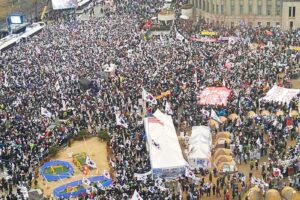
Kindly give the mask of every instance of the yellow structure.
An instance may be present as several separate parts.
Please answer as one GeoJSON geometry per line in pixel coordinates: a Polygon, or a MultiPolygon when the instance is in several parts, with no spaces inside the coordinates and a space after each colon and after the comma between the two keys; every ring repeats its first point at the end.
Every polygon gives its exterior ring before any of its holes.
{"type": "Polygon", "coordinates": [[[66,189],[67,193],[72,192],[78,191],[77,190],[77,186],[73,186],[75,187],[67,187],[66,189]]]}
{"type": "Polygon", "coordinates": [[[55,165],[57,166],[52,166],[50,167],[52,174],[56,174],[56,169],[60,169],[63,173],[63,166],[59,165],[55,165]]]}
{"type": "Polygon", "coordinates": [[[81,153],[75,154],[71,157],[73,157],[73,162],[75,165],[76,166],[81,170],[82,170],[83,165],[80,161],[80,160],[84,161],[85,164],[86,154],[87,153],[83,152],[81,153]]]}

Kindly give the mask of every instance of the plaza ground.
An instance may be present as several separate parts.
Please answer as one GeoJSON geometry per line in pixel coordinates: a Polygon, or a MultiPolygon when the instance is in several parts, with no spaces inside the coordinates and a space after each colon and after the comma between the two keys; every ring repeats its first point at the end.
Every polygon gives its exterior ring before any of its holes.
{"type": "Polygon", "coordinates": [[[58,181],[50,182],[45,181],[40,175],[38,181],[38,187],[41,188],[45,196],[51,197],[54,188],[65,184],[71,182],[82,179],[83,175],[81,171],[75,166],[70,157],[71,154],[73,154],[85,152],[96,164],[98,169],[94,169],[89,171],[88,177],[91,176],[97,176],[102,174],[104,170],[110,171],[109,163],[107,158],[107,146],[106,142],[102,142],[96,137],[88,139],[81,141],[76,141],[72,142],[71,146],[64,149],[59,152],[55,157],[51,158],[51,160],[60,160],[69,162],[73,166],[74,170],[74,174],[72,177],[58,181]]]}

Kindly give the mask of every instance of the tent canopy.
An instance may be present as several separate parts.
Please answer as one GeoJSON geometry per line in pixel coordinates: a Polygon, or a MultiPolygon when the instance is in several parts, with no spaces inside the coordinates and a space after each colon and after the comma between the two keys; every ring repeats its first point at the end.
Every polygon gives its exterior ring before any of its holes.
{"type": "Polygon", "coordinates": [[[218,140],[220,138],[226,138],[230,139],[231,137],[230,132],[218,132],[216,136],[216,140],[218,140]]]}
{"type": "Polygon", "coordinates": [[[192,128],[192,132],[191,136],[189,140],[189,153],[190,151],[189,157],[192,158],[203,158],[208,159],[211,155],[211,150],[210,150],[212,142],[210,128],[206,126],[195,126],[193,127],[192,128]]]}
{"type": "Polygon", "coordinates": [[[266,96],[260,99],[261,100],[269,101],[273,101],[283,103],[288,103],[295,97],[300,93],[300,89],[289,89],[281,87],[278,87],[276,84],[275,86],[274,86],[267,92],[266,96]]]}
{"type": "Polygon", "coordinates": [[[280,194],[277,190],[273,189],[271,189],[267,191],[265,195],[265,199],[268,200],[281,200],[281,198],[280,194]]]}
{"type": "Polygon", "coordinates": [[[215,159],[219,157],[217,156],[225,155],[226,156],[230,156],[231,154],[231,150],[229,149],[222,148],[218,148],[214,154],[214,157],[215,159]]]}
{"type": "Polygon", "coordinates": [[[189,156],[188,154],[189,163],[191,167],[202,168],[206,168],[210,167],[211,150],[212,142],[212,138],[210,128],[206,126],[196,126],[192,127],[192,133],[189,140],[189,156]]]}
{"type": "Polygon", "coordinates": [[[184,159],[182,153],[176,133],[174,125],[172,119],[170,115],[164,114],[158,109],[153,115],[155,117],[149,117],[144,119],[144,123],[147,136],[147,140],[149,147],[151,165],[152,169],[168,169],[173,168],[184,167],[188,164],[184,159]]]}

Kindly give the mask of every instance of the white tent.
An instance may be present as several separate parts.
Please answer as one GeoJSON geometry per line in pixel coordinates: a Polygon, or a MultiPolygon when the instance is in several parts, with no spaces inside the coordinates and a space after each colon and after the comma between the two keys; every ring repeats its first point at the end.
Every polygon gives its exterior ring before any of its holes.
{"type": "Polygon", "coordinates": [[[289,89],[281,87],[279,87],[276,85],[274,85],[267,93],[265,97],[261,98],[260,100],[270,101],[274,101],[284,103],[288,103],[295,97],[300,93],[300,90],[298,89],[289,89]]]}
{"type": "Polygon", "coordinates": [[[176,133],[174,125],[172,119],[170,115],[164,114],[161,111],[157,110],[153,117],[149,117],[144,119],[144,124],[147,137],[148,151],[149,149],[153,178],[156,179],[157,177],[164,178],[177,178],[180,174],[184,174],[187,163],[184,159],[182,153],[176,133]]]}
{"type": "Polygon", "coordinates": [[[206,126],[195,126],[193,127],[192,128],[192,133],[189,140],[189,148],[188,161],[190,165],[190,167],[195,168],[202,168],[206,169],[210,167],[211,165],[211,160],[210,162],[211,154],[212,138],[210,128],[206,126]]]}

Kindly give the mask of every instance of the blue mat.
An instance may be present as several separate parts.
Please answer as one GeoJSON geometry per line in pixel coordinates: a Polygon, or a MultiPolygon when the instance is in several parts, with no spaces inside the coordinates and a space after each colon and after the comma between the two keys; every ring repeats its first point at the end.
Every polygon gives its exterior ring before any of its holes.
{"type": "MultiPolygon", "coordinates": [[[[82,180],[78,180],[78,181],[71,182],[64,185],[58,187],[53,190],[53,193],[55,197],[60,198],[66,198],[77,197],[82,194],[87,193],[85,192],[89,189],[91,189],[91,187],[87,188],[82,188],[76,191],[67,193],[64,192],[67,188],[68,187],[82,186],[82,180]]],[[[91,182],[91,184],[96,183],[101,181],[103,187],[107,187],[111,185],[112,183],[112,179],[107,179],[106,177],[102,176],[96,176],[88,178],[91,182]]]]}
{"type": "Polygon", "coordinates": [[[63,179],[68,178],[72,176],[74,172],[74,170],[70,163],[66,162],[67,161],[53,160],[55,161],[50,161],[45,163],[40,169],[40,173],[46,180],[50,182],[51,181],[56,181],[60,179],[63,179]],[[69,168],[67,169],[69,170],[60,174],[51,174],[45,173],[45,170],[50,167],[52,166],[56,166],[59,165],[69,168]]]}

